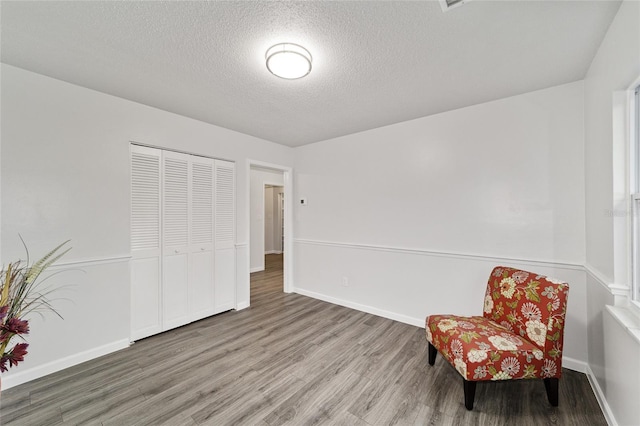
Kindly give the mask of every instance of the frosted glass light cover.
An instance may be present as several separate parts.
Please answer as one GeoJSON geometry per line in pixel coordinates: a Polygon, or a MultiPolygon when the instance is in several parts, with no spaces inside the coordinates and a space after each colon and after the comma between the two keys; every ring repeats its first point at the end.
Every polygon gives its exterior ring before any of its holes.
{"type": "Polygon", "coordinates": [[[311,71],[312,65],[312,58],[310,53],[304,48],[296,44],[288,43],[282,43],[273,46],[266,51],[266,66],[271,73],[281,78],[288,79],[297,79],[306,76],[311,71]]]}

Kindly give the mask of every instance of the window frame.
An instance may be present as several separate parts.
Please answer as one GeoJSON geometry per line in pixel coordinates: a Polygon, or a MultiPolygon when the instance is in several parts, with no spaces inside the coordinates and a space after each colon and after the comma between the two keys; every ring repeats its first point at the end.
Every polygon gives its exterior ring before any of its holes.
{"type": "Polygon", "coordinates": [[[630,289],[629,300],[630,304],[636,307],[638,312],[640,312],[640,84],[637,84],[635,88],[630,90],[629,103],[628,101],[629,113],[629,145],[631,164],[631,198],[630,196],[632,230],[631,234],[632,246],[632,257],[631,261],[632,269],[632,277],[630,289]]]}

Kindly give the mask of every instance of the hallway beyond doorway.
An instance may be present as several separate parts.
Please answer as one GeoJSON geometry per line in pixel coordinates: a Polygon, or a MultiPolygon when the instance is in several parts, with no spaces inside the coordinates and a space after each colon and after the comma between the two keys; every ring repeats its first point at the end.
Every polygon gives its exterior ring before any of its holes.
{"type": "Polygon", "coordinates": [[[283,254],[270,254],[265,256],[265,269],[259,272],[255,272],[250,275],[251,303],[253,304],[260,301],[260,297],[268,294],[279,293],[283,293],[283,254]]]}

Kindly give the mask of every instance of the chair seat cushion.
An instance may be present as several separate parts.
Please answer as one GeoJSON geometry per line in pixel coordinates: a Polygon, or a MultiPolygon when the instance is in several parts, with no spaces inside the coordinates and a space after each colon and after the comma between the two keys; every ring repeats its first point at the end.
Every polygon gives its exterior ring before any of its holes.
{"type": "MultiPolygon", "coordinates": [[[[431,315],[426,318],[426,331],[427,339],[456,369],[467,381],[480,381],[560,377],[561,372],[553,358],[544,358],[542,350],[510,329],[508,323],[499,324],[481,316],[466,317],[451,315],[431,315]]],[[[544,334],[545,330],[527,330],[526,332],[544,334]]]]}

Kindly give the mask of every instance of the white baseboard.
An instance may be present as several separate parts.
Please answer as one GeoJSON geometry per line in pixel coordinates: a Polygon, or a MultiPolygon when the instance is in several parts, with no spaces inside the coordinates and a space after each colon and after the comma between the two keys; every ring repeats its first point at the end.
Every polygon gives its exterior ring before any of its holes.
{"type": "Polygon", "coordinates": [[[243,302],[238,302],[235,309],[238,311],[248,308],[250,305],[251,304],[247,301],[241,301],[243,302]]]}
{"type": "Polygon", "coordinates": [[[259,267],[255,267],[250,269],[250,273],[259,272],[260,272],[265,270],[265,267],[263,266],[259,267]]]}
{"type": "Polygon", "coordinates": [[[606,421],[608,425],[613,426],[619,426],[608,403],[601,387],[600,386],[598,381],[588,364],[587,364],[585,373],[593,390],[598,403],[602,411],[606,421]]]}
{"type": "Polygon", "coordinates": [[[130,344],[129,339],[125,339],[95,348],[76,354],[36,367],[15,373],[2,378],[2,389],[4,390],[45,376],[82,363],[108,354],[128,347],[130,344]]]}
{"type": "Polygon", "coordinates": [[[271,250],[269,251],[265,251],[265,255],[274,254],[282,254],[282,251],[275,250],[271,250]]]}
{"type": "Polygon", "coordinates": [[[586,362],[574,359],[569,357],[563,356],[562,361],[562,367],[578,372],[586,374],[587,373],[588,365],[586,362]]]}
{"type": "Polygon", "coordinates": [[[425,324],[425,320],[421,318],[414,318],[404,315],[353,302],[344,300],[307,290],[298,288],[294,288],[293,292],[306,296],[321,300],[338,305],[390,319],[400,322],[419,327],[424,328],[425,324]]]}

